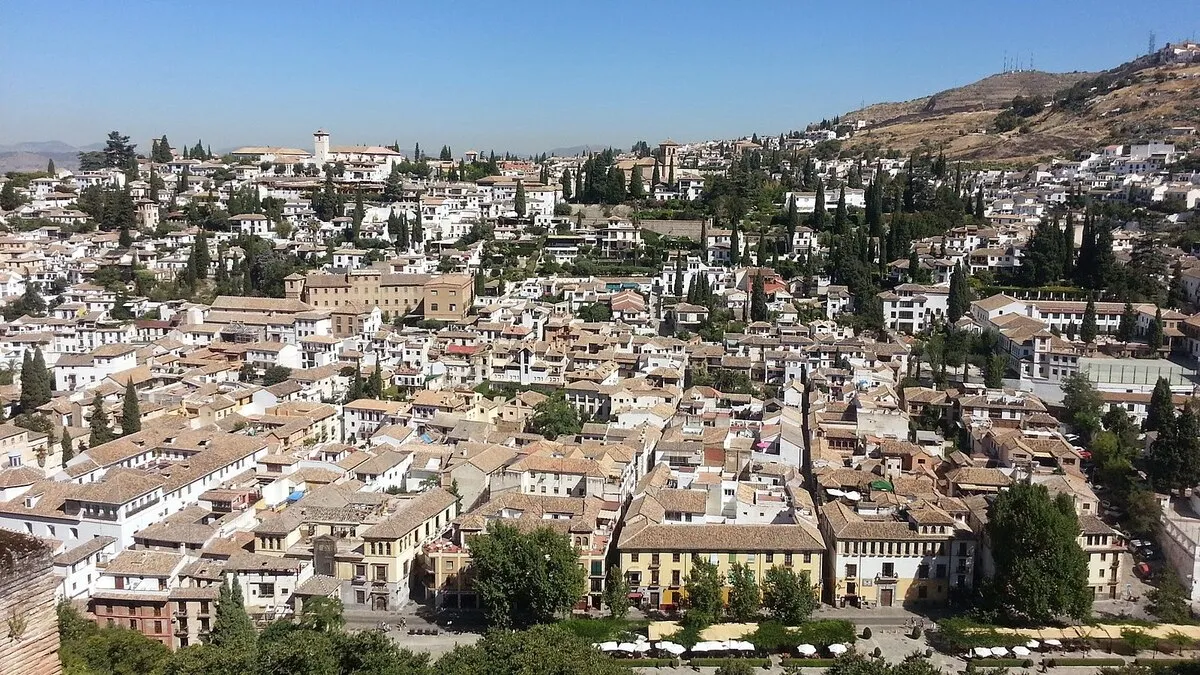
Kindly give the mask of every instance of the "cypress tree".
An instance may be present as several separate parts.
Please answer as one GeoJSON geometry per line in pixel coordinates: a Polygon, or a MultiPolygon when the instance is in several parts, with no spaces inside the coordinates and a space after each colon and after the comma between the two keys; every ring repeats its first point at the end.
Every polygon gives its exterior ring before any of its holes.
{"type": "Polygon", "coordinates": [[[914,284],[919,283],[921,278],[920,259],[915,247],[910,252],[908,263],[908,270],[909,282],[914,284]]]}
{"type": "Polygon", "coordinates": [[[33,369],[33,361],[32,354],[27,348],[24,352],[21,370],[20,408],[23,413],[31,413],[37,408],[36,397],[36,392],[38,385],[38,378],[33,369]]]}
{"type": "Polygon", "coordinates": [[[227,577],[219,593],[213,624],[207,643],[224,651],[242,655],[246,654],[252,650],[256,641],[256,633],[252,622],[246,611],[239,582],[235,575],[232,580],[227,577]]]}
{"type": "Polygon", "coordinates": [[[684,284],[683,282],[685,265],[682,252],[677,255],[673,283],[673,294],[677,299],[684,297],[684,284]]]}
{"type": "Polygon", "coordinates": [[[842,185],[836,207],[834,221],[834,229],[836,234],[840,236],[847,234],[847,211],[845,197],[845,186],[842,185]]]}
{"type": "Polygon", "coordinates": [[[584,203],[584,179],[583,170],[581,169],[576,171],[575,178],[574,196],[576,203],[584,203]]]}
{"type": "Polygon", "coordinates": [[[754,277],[752,285],[750,308],[750,319],[753,321],[766,321],[768,317],[763,275],[761,267],[760,267],[754,277]]]}
{"type": "Polygon", "coordinates": [[[61,466],[65,468],[67,464],[74,454],[72,439],[68,430],[64,427],[62,437],[60,441],[60,446],[62,458],[61,462],[61,466]]]}
{"type": "Polygon", "coordinates": [[[104,407],[104,402],[98,390],[94,395],[91,410],[89,447],[94,448],[115,439],[115,435],[110,426],[108,415],[104,407]]]}
{"type": "Polygon", "coordinates": [[[1147,332],[1147,344],[1150,349],[1155,352],[1163,346],[1164,338],[1162,323],[1161,309],[1156,309],[1156,314],[1155,319],[1151,322],[1147,332]]]}
{"type": "Polygon", "coordinates": [[[707,252],[708,254],[708,245],[707,241],[708,231],[708,218],[704,217],[701,221],[700,242],[700,257],[702,262],[707,265],[708,261],[707,252]]]}
{"type": "Polygon", "coordinates": [[[1080,338],[1086,343],[1094,342],[1097,334],[1097,330],[1095,304],[1093,298],[1089,297],[1086,305],[1081,327],[1080,332],[1080,338]]]}
{"type": "Polygon", "coordinates": [[[651,189],[659,185],[661,181],[660,164],[656,156],[654,163],[651,180],[651,189]]]}
{"type": "Polygon", "coordinates": [[[816,185],[815,205],[812,219],[813,229],[819,231],[824,229],[827,214],[826,214],[824,190],[822,180],[818,178],[816,185]]]}
{"type": "Polygon", "coordinates": [[[122,413],[120,420],[121,432],[123,436],[135,433],[141,430],[141,413],[136,391],[131,376],[127,382],[126,388],[124,393],[122,413]]]}
{"type": "Polygon", "coordinates": [[[787,237],[785,250],[789,253],[794,252],[794,242],[799,219],[795,198],[794,196],[789,198],[788,202],[787,219],[787,237]]]}
{"type": "Polygon", "coordinates": [[[1157,381],[1147,408],[1147,415],[1142,426],[1143,431],[1156,431],[1165,429],[1173,425],[1175,416],[1172,393],[1169,382],[1166,378],[1159,377],[1157,381]]]}
{"type": "Polygon", "coordinates": [[[1118,328],[1117,335],[1118,339],[1124,342],[1128,342],[1133,339],[1136,327],[1137,316],[1131,303],[1127,301],[1125,304],[1118,328]]]}
{"type": "Polygon", "coordinates": [[[46,171],[51,177],[56,176],[56,168],[54,160],[52,158],[48,160],[46,171]]]}
{"type": "Polygon", "coordinates": [[[569,168],[565,168],[560,178],[562,197],[565,202],[570,202],[572,199],[572,176],[569,168]]]}
{"type": "Polygon", "coordinates": [[[985,214],[983,192],[982,186],[977,191],[975,197],[974,217],[978,220],[983,221],[985,214]]]}
{"type": "Polygon", "coordinates": [[[514,210],[519,217],[524,217],[526,213],[526,194],[522,179],[517,180],[514,202],[514,210]]]}
{"type": "Polygon", "coordinates": [[[1109,287],[1116,278],[1116,261],[1113,247],[1112,232],[1106,223],[1099,223],[1093,227],[1095,234],[1093,283],[1095,289],[1103,289],[1109,287]]]}
{"type": "Polygon", "coordinates": [[[739,244],[739,231],[737,222],[736,221],[731,224],[731,231],[729,253],[729,262],[732,267],[737,267],[740,261],[739,258],[740,253],[739,244]]]}
{"type": "Polygon", "coordinates": [[[640,166],[634,165],[631,170],[631,176],[628,189],[629,195],[632,199],[641,199],[645,194],[640,166]]]}
{"type": "Polygon", "coordinates": [[[960,261],[955,267],[951,275],[947,314],[951,323],[957,322],[968,310],[969,302],[969,287],[960,261]]]}
{"type": "Polygon", "coordinates": [[[46,366],[42,352],[40,347],[35,349],[32,359],[32,364],[33,372],[35,377],[36,387],[33,393],[35,408],[50,402],[52,397],[53,383],[52,373],[46,366]]]}
{"type": "Polygon", "coordinates": [[[367,389],[366,393],[371,397],[378,399],[382,397],[384,389],[382,379],[381,367],[377,364],[370,377],[367,384],[367,389]]]}

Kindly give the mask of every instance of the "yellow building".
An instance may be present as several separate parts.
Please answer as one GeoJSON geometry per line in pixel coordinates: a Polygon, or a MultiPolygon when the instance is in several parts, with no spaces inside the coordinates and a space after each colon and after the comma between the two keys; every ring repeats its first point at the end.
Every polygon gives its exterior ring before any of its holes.
{"type": "Polygon", "coordinates": [[[458,499],[443,488],[433,488],[409,500],[388,518],[362,531],[362,561],[355,564],[352,580],[355,586],[355,603],[368,604],[374,609],[386,610],[396,608],[409,597],[409,580],[416,560],[426,544],[439,538],[458,515],[458,499]]]}
{"type": "Polygon", "coordinates": [[[631,598],[642,606],[665,611],[674,611],[682,600],[684,584],[696,560],[704,560],[716,564],[719,572],[726,579],[733,563],[747,564],[760,584],[770,567],[780,566],[807,575],[813,586],[819,588],[825,547],[818,530],[810,524],[660,524],[647,521],[637,522],[639,516],[628,521],[618,544],[620,567],[631,588],[631,598]]]}
{"type": "Polygon", "coordinates": [[[944,500],[955,512],[955,516],[927,501],[915,501],[904,506],[890,502],[879,504],[864,499],[851,506],[839,500],[827,502],[820,507],[821,526],[829,549],[825,580],[827,600],[837,605],[851,604],[857,606],[937,605],[946,603],[953,593],[964,592],[973,586],[976,537],[967,523],[965,506],[956,500],[944,500]]]}

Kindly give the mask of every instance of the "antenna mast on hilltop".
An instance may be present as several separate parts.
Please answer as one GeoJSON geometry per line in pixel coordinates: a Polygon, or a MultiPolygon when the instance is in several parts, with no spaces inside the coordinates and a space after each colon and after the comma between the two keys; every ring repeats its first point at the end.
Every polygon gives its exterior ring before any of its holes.
{"type": "Polygon", "coordinates": [[[1151,31],[1148,35],[1148,49],[1147,54],[1148,56],[1153,55],[1156,51],[1156,36],[1155,32],[1151,31]]]}

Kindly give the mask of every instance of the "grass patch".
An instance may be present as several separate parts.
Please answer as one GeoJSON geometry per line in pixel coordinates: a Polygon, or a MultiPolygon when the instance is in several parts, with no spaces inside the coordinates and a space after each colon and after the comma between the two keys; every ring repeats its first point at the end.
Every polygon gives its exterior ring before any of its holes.
{"type": "Polygon", "coordinates": [[[557,625],[590,642],[600,642],[616,640],[626,633],[646,628],[649,622],[645,620],[634,620],[609,617],[602,618],[576,618],[560,621],[557,625]]]}
{"type": "Polygon", "coordinates": [[[1108,667],[1125,665],[1125,660],[1117,658],[1053,658],[1045,661],[1047,667],[1087,666],[1108,667]]]}

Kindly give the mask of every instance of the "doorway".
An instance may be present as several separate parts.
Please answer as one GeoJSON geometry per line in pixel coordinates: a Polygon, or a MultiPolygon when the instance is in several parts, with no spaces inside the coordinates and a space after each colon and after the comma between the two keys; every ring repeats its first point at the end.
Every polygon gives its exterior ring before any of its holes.
{"type": "Polygon", "coordinates": [[[880,590],[880,606],[889,607],[893,605],[894,590],[890,588],[880,590]]]}

